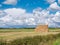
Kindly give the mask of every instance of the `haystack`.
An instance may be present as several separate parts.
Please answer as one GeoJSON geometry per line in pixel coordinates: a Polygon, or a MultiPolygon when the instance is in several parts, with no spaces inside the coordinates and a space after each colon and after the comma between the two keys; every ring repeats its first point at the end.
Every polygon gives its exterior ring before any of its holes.
{"type": "Polygon", "coordinates": [[[48,25],[38,25],[35,29],[36,32],[48,32],[48,25]]]}

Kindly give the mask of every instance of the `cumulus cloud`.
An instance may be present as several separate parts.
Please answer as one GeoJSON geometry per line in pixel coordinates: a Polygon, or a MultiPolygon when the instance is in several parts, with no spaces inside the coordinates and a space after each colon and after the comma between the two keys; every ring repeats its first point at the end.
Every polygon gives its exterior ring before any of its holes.
{"type": "Polygon", "coordinates": [[[38,24],[47,24],[47,20],[49,16],[49,11],[45,10],[41,10],[41,12],[39,9],[35,9],[34,11],[33,9],[33,12],[35,16],[35,18],[38,24]]]}
{"type": "Polygon", "coordinates": [[[60,10],[60,6],[56,3],[58,2],[56,2],[52,3],[49,7],[48,10],[60,10]]]}
{"type": "MultiPolygon", "coordinates": [[[[25,10],[24,9],[16,9],[16,8],[12,8],[12,9],[6,9],[6,10],[4,10],[5,13],[8,13],[4,17],[0,18],[0,22],[2,21],[2,22],[5,22],[3,24],[5,24],[5,26],[13,26],[13,25],[18,25],[18,24],[21,25],[24,22],[20,19],[20,16],[25,13],[25,10]],[[12,10],[13,10],[13,11],[12,10]]],[[[2,13],[1,16],[2,16],[2,13]]],[[[2,26],[0,25],[0,26],[2,26]]],[[[1,23],[0,23],[1,24],[1,23]]]]}
{"type": "Polygon", "coordinates": [[[11,9],[6,9],[2,11],[0,11],[1,12],[0,15],[1,13],[0,18],[0,27],[9,27],[8,28],[12,27],[10,28],[14,27],[18,26],[17,27],[21,26],[30,25],[28,26],[33,25],[44,24],[48,24],[49,27],[60,27],[59,23],[60,25],[60,19],[59,21],[60,17],[60,12],[56,12],[56,14],[50,14],[50,11],[44,9],[43,11],[41,8],[34,9],[33,12],[34,13],[27,13],[25,9],[17,8],[9,8],[11,9]],[[2,16],[2,17],[1,18],[1,16],[2,16]],[[3,26],[1,26],[1,25],[2,25],[3,26]]]}
{"type": "Polygon", "coordinates": [[[60,4],[60,0],[58,0],[59,5],[60,4]]]}
{"type": "Polygon", "coordinates": [[[26,24],[31,25],[36,25],[35,20],[34,18],[29,18],[25,20],[26,22],[26,24]]]}
{"type": "Polygon", "coordinates": [[[7,14],[2,10],[0,10],[0,18],[5,16],[7,14]]]}
{"type": "Polygon", "coordinates": [[[49,27],[60,27],[60,19],[59,21],[60,17],[60,12],[56,12],[56,13],[51,16],[53,17],[48,18],[48,23],[49,27]]]}
{"type": "MultiPolygon", "coordinates": [[[[4,24],[5,26],[13,26],[14,27],[14,24],[16,26],[16,25],[35,25],[35,20],[33,14],[30,13],[26,13],[26,10],[25,9],[21,9],[21,8],[10,8],[10,9],[6,9],[4,11],[7,14],[3,17],[0,18],[0,22],[4,22],[2,24],[4,24]]],[[[1,15],[2,15],[2,14],[1,15]]],[[[1,24],[1,23],[0,23],[1,24]]],[[[1,26],[1,25],[0,26],[1,26]]]]}
{"type": "Polygon", "coordinates": [[[55,14],[50,14],[50,11],[46,10],[38,11],[40,10],[34,10],[35,18],[36,19],[38,23],[36,24],[48,24],[49,27],[60,27],[60,19],[59,21],[60,17],[60,12],[56,12],[55,14]]]}
{"type": "Polygon", "coordinates": [[[26,11],[25,10],[25,9],[13,8],[12,9],[8,9],[4,10],[10,17],[14,18],[18,18],[22,15],[24,15],[26,11]]]}
{"type": "Polygon", "coordinates": [[[56,13],[53,19],[55,22],[59,22],[60,24],[60,12],[56,12],[56,13]]]}
{"type": "Polygon", "coordinates": [[[14,5],[16,5],[18,1],[19,0],[7,0],[3,2],[3,4],[14,5]]]}
{"type": "Polygon", "coordinates": [[[51,4],[55,2],[57,0],[45,0],[50,4],[51,4]]]}

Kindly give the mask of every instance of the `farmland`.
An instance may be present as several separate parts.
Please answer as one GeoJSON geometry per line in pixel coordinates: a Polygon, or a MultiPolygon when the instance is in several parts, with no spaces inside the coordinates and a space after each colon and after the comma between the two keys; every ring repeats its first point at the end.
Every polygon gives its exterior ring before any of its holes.
{"type": "Polygon", "coordinates": [[[58,27],[58,29],[50,28],[49,31],[51,31],[46,33],[42,32],[44,33],[39,32],[35,32],[33,27],[31,30],[31,28],[27,28],[25,29],[0,29],[0,38],[8,39],[8,40],[12,39],[25,37],[27,36],[31,36],[42,35],[53,34],[60,33],[58,32],[54,32],[52,31],[59,30],[60,30],[58,27]]]}
{"type": "MultiPolygon", "coordinates": [[[[8,28],[10,29],[6,28],[8,29],[4,28],[6,29],[0,29],[0,33],[5,32],[34,32],[36,30],[33,28],[20,28],[22,29],[16,28],[8,28]]],[[[60,29],[60,28],[49,28],[49,31],[58,31],[59,33],[60,29]]]]}
{"type": "MultiPolygon", "coordinates": [[[[46,35],[50,35],[50,34],[55,35],[57,34],[60,33],[59,31],[60,30],[60,28],[56,28],[55,30],[54,28],[49,28],[49,32],[45,33],[44,32],[42,33],[41,32],[34,32],[34,28],[31,29],[31,28],[26,28],[26,29],[24,28],[24,29],[0,29],[0,39],[2,39],[7,41],[12,41],[16,39],[18,40],[18,39],[20,39],[25,37],[30,37],[30,38],[35,36],[46,36],[46,35]],[[55,31],[58,31],[58,32],[55,32],[55,31]]],[[[57,39],[56,41],[55,40],[54,45],[55,45],[55,42],[59,43],[60,42],[59,40],[60,40],[60,38],[57,39]],[[57,42],[58,40],[59,42],[57,42]],[[59,39],[59,40],[58,39],[59,39]]]]}

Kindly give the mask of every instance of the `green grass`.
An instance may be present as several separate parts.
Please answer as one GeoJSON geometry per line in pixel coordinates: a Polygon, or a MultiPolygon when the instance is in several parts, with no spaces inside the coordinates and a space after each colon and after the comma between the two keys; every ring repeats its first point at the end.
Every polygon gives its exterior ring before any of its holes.
{"type": "Polygon", "coordinates": [[[60,28],[49,28],[49,30],[60,30],[60,28]]]}
{"type": "Polygon", "coordinates": [[[0,29],[0,33],[5,32],[33,32],[35,30],[32,28],[25,28],[27,29],[23,28],[21,29],[17,29],[11,28],[13,29],[0,29]]]}
{"type": "Polygon", "coordinates": [[[60,39],[56,39],[58,40],[54,41],[54,45],[60,45],[60,39]]]}
{"type": "Polygon", "coordinates": [[[16,38],[15,40],[8,42],[6,40],[2,40],[1,38],[0,43],[0,45],[60,45],[60,33],[58,34],[54,34],[53,36],[53,34],[41,36],[42,35],[38,36],[28,37],[20,38],[16,38]]]}
{"type": "Polygon", "coordinates": [[[60,28],[49,28],[49,31],[55,32],[56,30],[56,32],[60,32],[60,28]]]}
{"type": "MultiPolygon", "coordinates": [[[[34,32],[34,28],[13,29],[12,27],[11,29],[0,29],[0,38],[2,38],[0,39],[0,45],[9,45],[9,44],[6,44],[7,42],[5,41],[6,38],[8,40],[12,39],[13,41],[12,42],[10,42],[10,45],[38,45],[39,43],[40,45],[60,45],[60,34],[57,35],[45,35],[45,36],[40,36],[41,34],[44,35],[45,33],[40,33],[40,32],[39,33],[34,32]],[[27,36],[24,38],[24,36],[27,36]],[[20,38],[23,37],[23,39],[20,38]],[[1,39],[3,39],[2,41],[1,39]],[[13,32],[11,33],[11,32],[13,32]],[[34,36],[34,35],[36,35],[34,36]],[[32,36],[33,36],[33,37],[32,36]],[[14,40],[13,40],[14,39],[14,40]],[[40,42],[41,41],[41,42],[40,42]],[[52,44],[53,43],[53,44],[52,44]]],[[[49,31],[51,31],[52,30],[53,31],[53,30],[56,31],[56,30],[60,30],[60,28],[49,28],[49,31]]],[[[49,32],[45,34],[48,34],[49,32]]],[[[52,33],[51,34],[52,34],[52,33]]]]}
{"type": "MultiPolygon", "coordinates": [[[[8,28],[10,29],[6,28],[8,29],[4,28],[6,29],[0,29],[0,33],[5,32],[33,32],[34,30],[34,28],[8,28]]],[[[60,31],[60,28],[49,28],[49,31],[60,31]]]]}

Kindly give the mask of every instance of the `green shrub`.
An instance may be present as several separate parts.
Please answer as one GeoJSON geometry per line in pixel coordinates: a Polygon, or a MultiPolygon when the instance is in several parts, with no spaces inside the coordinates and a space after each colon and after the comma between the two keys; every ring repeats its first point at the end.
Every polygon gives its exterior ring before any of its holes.
{"type": "Polygon", "coordinates": [[[60,45],[60,39],[56,39],[58,40],[54,41],[54,45],[60,45]]]}

